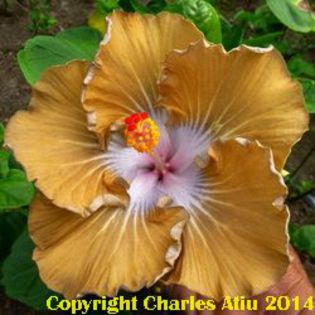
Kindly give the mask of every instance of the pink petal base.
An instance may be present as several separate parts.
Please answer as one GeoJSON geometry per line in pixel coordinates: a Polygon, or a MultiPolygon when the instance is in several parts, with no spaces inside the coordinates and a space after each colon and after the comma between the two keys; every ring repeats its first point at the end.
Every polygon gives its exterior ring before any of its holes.
{"type": "Polygon", "coordinates": [[[128,192],[131,198],[130,207],[138,211],[144,211],[155,206],[160,197],[164,196],[168,196],[173,200],[174,204],[179,206],[188,207],[196,196],[198,184],[200,180],[200,172],[194,161],[196,156],[205,154],[208,147],[209,138],[204,136],[198,131],[188,126],[180,126],[176,128],[169,129],[162,124],[159,124],[161,136],[157,147],[154,152],[155,157],[145,153],[140,153],[132,148],[126,147],[123,139],[119,138],[111,140],[108,153],[106,157],[109,166],[116,171],[119,175],[130,183],[129,191],[128,192]]]}

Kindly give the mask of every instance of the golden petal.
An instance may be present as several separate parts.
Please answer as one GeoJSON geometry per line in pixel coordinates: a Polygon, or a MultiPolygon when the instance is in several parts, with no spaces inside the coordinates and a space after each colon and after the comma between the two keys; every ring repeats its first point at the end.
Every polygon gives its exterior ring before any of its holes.
{"type": "Polygon", "coordinates": [[[213,144],[211,149],[216,155],[216,162],[212,159],[208,167],[204,170],[202,182],[200,186],[200,201],[194,203],[189,211],[190,217],[183,234],[183,251],[167,281],[185,286],[189,289],[219,300],[225,295],[236,296],[244,295],[251,296],[260,293],[279,280],[286,271],[289,261],[287,254],[287,236],[286,232],[288,215],[287,210],[280,202],[286,194],[286,189],[281,177],[275,170],[270,149],[263,147],[256,142],[230,140],[224,143],[220,142],[213,144]]]}
{"type": "Polygon", "coordinates": [[[49,288],[61,293],[68,298],[74,298],[81,294],[88,293],[95,293],[99,295],[116,295],[119,288],[136,291],[145,286],[150,286],[171,269],[181,250],[180,238],[184,224],[187,218],[186,212],[180,208],[170,208],[156,209],[146,213],[141,213],[126,211],[126,209],[114,207],[106,209],[100,209],[87,218],[83,218],[76,214],[54,206],[51,202],[39,194],[32,203],[29,221],[29,228],[31,236],[37,246],[33,256],[39,268],[40,276],[49,288]]]}
{"type": "Polygon", "coordinates": [[[115,199],[115,194],[125,194],[118,184],[114,184],[115,176],[107,169],[104,158],[104,152],[99,149],[98,139],[93,132],[88,131],[86,124],[86,113],[82,107],[80,100],[80,95],[84,78],[88,67],[88,62],[75,61],[63,66],[53,67],[46,71],[40,80],[34,87],[29,109],[17,112],[9,122],[6,132],[6,144],[13,149],[17,159],[25,168],[29,180],[36,180],[36,186],[50,199],[57,205],[81,214],[86,215],[91,211],[95,210],[110,198],[115,199]]]}
{"type": "Polygon", "coordinates": [[[161,96],[158,104],[173,112],[177,121],[191,122],[210,133],[213,139],[232,139],[236,137],[244,137],[253,140],[257,139],[264,145],[272,147],[277,168],[281,170],[292,146],[307,129],[309,117],[304,107],[303,93],[300,85],[290,77],[283,59],[277,51],[271,47],[265,49],[242,46],[227,53],[221,45],[209,45],[204,41],[200,41],[183,52],[174,51],[170,54],[165,62],[160,81],[160,90],[161,96]]]}
{"type": "Polygon", "coordinates": [[[85,81],[87,85],[83,98],[84,107],[88,112],[90,130],[95,131],[100,134],[100,139],[105,139],[108,128],[115,121],[134,112],[149,111],[153,108],[157,95],[157,86],[156,82],[160,72],[160,65],[170,51],[174,49],[182,49],[187,47],[190,43],[201,39],[202,35],[192,23],[177,15],[164,12],[156,16],[114,12],[108,20],[108,30],[97,54],[95,67],[91,68],[85,81]]]}
{"type": "MultiPolygon", "coordinates": [[[[257,296],[250,297],[249,300],[258,301],[258,306],[259,312],[257,311],[246,310],[241,312],[235,312],[236,314],[249,315],[257,314],[262,315],[276,315],[282,313],[286,315],[310,315],[314,313],[310,310],[308,311],[306,307],[303,309],[302,305],[310,305],[312,297],[315,296],[315,290],[310,281],[296,252],[291,247],[290,254],[293,258],[288,268],[286,273],[281,280],[267,291],[257,296]],[[280,298],[279,301],[287,299],[297,300],[298,297],[300,307],[296,307],[296,303],[289,303],[288,306],[282,306],[285,311],[280,311],[278,306],[274,307],[278,310],[270,311],[273,307],[270,307],[270,303],[274,300],[269,297],[280,298]],[[281,300],[281,296],[286,298],[281,300]]],[[[177,299],[189,299],[192,295],[197,300],[208,300],[208,298],[190,290],[182,286],[174,285],[165,288],[170,296],[177,299]]],[[[192,314],[196,315],[226,315],[233,312],[227,310],[228,305],[227,301],[231,299],[227,297],[226,301],[221,301],[213,312],[205,311],[197,311],[192,314]],[[226,310],[221,310],[224,304],[226,310]]],[[[187,311],[182,314],[192,315],[191,311],[187,311]]]]}

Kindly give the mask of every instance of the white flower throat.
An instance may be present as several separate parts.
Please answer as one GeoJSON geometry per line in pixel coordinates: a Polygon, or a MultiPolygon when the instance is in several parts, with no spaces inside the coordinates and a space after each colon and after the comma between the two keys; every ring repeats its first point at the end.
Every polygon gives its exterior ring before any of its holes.
{"type": "Polygon", "coordinates": [[[169,128],[165,125],[165,120],[158,117],[154,120],[145,113],[139,114],[134,114],[125,119],[126,126],[125,131],[125,139],[119,137],[112,140],[109,146],[107,157],[109,165],[123,178],[130,184],[128,192],[130,199],[130,207],[136,211],[145,211],[157,206],[158,201],[166,197],[173,201],[173,205],[187,207],[198,197],[198,184],[201,178],[201,170],[194,163],[195,158],[200,155],[204,155],[207,151],[208,138],[204,137],[195,129],[189,126],[181,126],[169,128]]]}

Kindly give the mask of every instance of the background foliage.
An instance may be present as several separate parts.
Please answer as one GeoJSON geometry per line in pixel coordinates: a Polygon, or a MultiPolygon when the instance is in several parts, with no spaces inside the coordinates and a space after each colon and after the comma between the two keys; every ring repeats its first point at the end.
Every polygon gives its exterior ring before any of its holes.
{"type": "MultiPolygon", "coordinates": [[[[18,53],[17,60],[27,82],[32,85],[39,79],[43,71],[53,65],[63,64],[73,59],[93,60],[100,41],[106,29],[105,16],[115,9],[133,12],[157,14],[160,10],[178,13],[195,23],[209,41],[215,43],[221,43],[227,51],[243,44],[264,47],[273,45],[284,55],[291,73],[303,86],[307,109],[311,115],[315,115],[315,68],[311,53],[315,48],[315,20],[311,5],[308,1],[284,0],[272,0],[260,1],[254,8],[246,7],[231,12],[227,8],[231,1],[217,0],[95,0],[94,9],[87,18],[88,26],[62,30],[54,36],[44,34],[59,23],[51,13],[50,0],[33,0],[26,3],[30,20],[29,29],[34,35],[18,53]]],[[[26,224],[29,205],[35,192],[33,183],[28,182],[23,171],[7,148],[1,148],[0,153],[0,247],[1,283],[7,295],[39,310],[45,308],[45,299],[51,293],[40,280],[37,268],[31,258],[34,245],[28,234],[26,224]]],[[[285,178],[290,190],[289,203],[305,197],[312,198],[315,186],[314,182],[299,179],[298,173],[306,161],[311,158],[315,150],[314,145],[305,155],[298,167],[287,174],[285,178]]],[[[302,253],[315,260],[315,225],[290,224],[291,243],[302,253]]],[[[0,141],[2,147],[5,128],[0,124],[0,141]]],[[[8,10],[13,1],[4,1],[4,9],[8,10]]],[[[315,207],[314,197],[312,207],[315,207]]]]}

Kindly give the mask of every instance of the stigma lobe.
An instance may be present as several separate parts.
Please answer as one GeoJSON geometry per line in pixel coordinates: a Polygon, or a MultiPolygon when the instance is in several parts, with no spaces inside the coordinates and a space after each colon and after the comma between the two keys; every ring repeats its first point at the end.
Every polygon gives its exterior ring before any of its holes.
{"type": "Polygon", "coordinates": [[[127,141],[127,145],[142,153],[152,153],[154,149],[158,144],[159,139],[160,135],[159,127],[153,119],[149,117],[148,113],[144,112],[136,113],[126,117],[124,121],[126,126],[125,131],[125,136],[127,141]]]}

